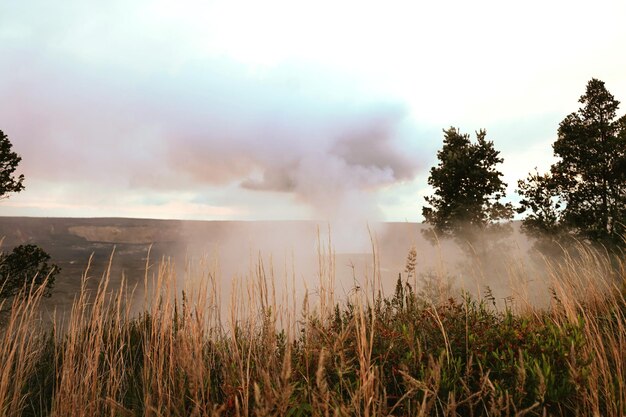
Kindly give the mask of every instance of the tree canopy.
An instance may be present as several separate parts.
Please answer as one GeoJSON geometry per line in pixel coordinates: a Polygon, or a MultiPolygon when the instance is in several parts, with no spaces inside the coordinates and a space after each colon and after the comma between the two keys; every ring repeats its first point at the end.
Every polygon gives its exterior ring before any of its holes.
{"type": "Polygon", "coordinates": [[[495,167],[504,161],[495,149],[493,142],[486,140],[486,130],[476,131],[476,142],[471,142],[469,134],[462,134],[459,129],[452,127],[444,130],[443,148],[436,154],[439,161],[437,166],[431,168],[428,182],[434,189],[434,195],[424,198],[431,207],[423,207],[422,212],[425,222],[433,226],[433,231],[442,236],[453,236],[472,241],[477,232],[497,227],[499,221],[511,219],[513,211],[510,203],[503,204],[499,201],[505,196],[506,185],[502,180],[502,173],[495,167]]]}
{"type": "Polygon", "coordinates": [[[570,114],[560,123],[557,140],[553,144],[554,155],[559,159],[546,174],[530,174],[528,178],[519,182],[518,192],[522,197],[519,213],[530,212],[523,222],[523,228],[532,234],[558,239],[565,236],[571,236],[609,244],[623,245],[626,227],[626,116],[617,119],[618,102],[600,80],[593,79],[588,82],[585,93],[578,100],[583,106],[576,112],[570,114]]]}
{"type": "Polygon", "coordinates": [[[13,192],[19,192],[24,189],[23,183],[24,179],[23,175],[16,176],[15,171],[22,158],[16,153],[12,151],[12,144],[2,130],[0,130],[0,198],[6,198],[7,194],[13,192]]]}

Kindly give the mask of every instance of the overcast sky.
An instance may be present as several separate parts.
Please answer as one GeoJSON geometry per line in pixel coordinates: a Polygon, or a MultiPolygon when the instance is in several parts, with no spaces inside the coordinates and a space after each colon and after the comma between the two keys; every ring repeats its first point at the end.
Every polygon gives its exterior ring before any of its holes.
{"type": "Polygon", "coordinates": [[[602,79],[618,100],[626,101],[626,2],[622,0],[574,1],[368,1],[224,0],[213,1],[97,0],[0,0],[0,126],[23,159],[19,169],[26,177],[26,190],[0,202],[0,215],[57,216],[113,216],[192,219],[354,219],[420,221],[424,195],[430,193],[426,181],[442,142],[442,129],[453,125],[470,134],[482,127],[506,160],[502,168],[512,193],[516,181],[535,167],[548,168],[559,122],[580,105],[576,102],[591,77],[602,79]]]}

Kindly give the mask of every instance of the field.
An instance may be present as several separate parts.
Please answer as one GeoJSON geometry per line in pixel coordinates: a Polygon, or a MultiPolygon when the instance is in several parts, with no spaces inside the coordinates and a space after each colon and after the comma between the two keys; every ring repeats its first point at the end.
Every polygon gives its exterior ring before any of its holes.
{"type": "Polygon", "coordinates": [[[428,250],[417,238],[419,226],[401,224],[370,231],[371,241],[333,240],[314,224],[221,224],[116,220],[4,219],[5,246],[28,241],[41,242],[66,271],[59,281],[60,292],[45,301],[36,287],[14,300],[9,313],[3,316],[0,351],[0,416],[363,416],[582,415],[622,416],[626,414],[626,264],[623,256],[580,245],[573,251],[550,259],[482,254],[462,258],[454,248],[443,245],[428,250]],[[241,236],[273,236],[262,253],[241,236]],[[312,256],[284,253],[298,237],[306,241],[297,249],[310,251],[312,256]],[[65,317],[49,318],[55,298],[65,317]],[[86,270],[89,251],[94,252],[92,266],[86,270]],[[280,242],[276,235],[294,238],[280,242]],[[71,308],[61,306],[71,298],[71,308]]]}

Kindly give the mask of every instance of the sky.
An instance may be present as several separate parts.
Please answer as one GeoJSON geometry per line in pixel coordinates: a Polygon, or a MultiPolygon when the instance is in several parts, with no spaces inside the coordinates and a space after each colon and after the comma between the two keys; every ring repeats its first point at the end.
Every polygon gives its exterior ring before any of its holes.
{"type": "Polygon", "coordinates": [[[443,138],[442,129],[453,126],[472,134],[483,127],[505,160],[501,167],[512,201],[517,180],[535,168],[546,170],[552,161],[552,146],[560,120],[580,107],[577,101],[591,77],[601,79],[618,100],[626,101],[626,4],[623,0],[573,1],[371,1],[113,0],[0,0],[0,126],[22,158],[18,171],[26,176],[25,190],[0,202],[0,216],[126,217],[211,220],[312,220],[353,219],[420,222],[424,196],[431,193],[426,180],[443,138]]]}

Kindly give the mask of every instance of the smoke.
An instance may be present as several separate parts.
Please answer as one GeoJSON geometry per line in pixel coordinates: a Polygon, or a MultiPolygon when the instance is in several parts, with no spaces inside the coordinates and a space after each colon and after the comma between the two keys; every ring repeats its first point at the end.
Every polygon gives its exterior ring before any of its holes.
{"type": "Polygon", "coordinates": [[[148,75],[116,67],[94,66],[62,56],[54,56],[24,47],[6,51],[0,74],[0,92],[13,100],[0,103],[4,129],[23,158],[23,169],[29,182],[47,182],[47,189],[78,190],[70,197],[80,199],[86,188],[116,191],[116,196],[142,194],[146,201],[157,200],[165,193],[187,193],[190,199],[211,205],[238,199],[230,196],[254,193],[272,198],[277,193],[286,195],[291,202],[310,208],[311,218],[325,221],[345,219],[377,220],[381,218],[376,194],[381,188],[412,179],[418,168],[417,159],[406,151],[410,136],[407,132],[408,118],[404,106],[348,86],[337,91],[338,82],[333,74],[297,66],[277,69],[261,76],[250,73],[230,61],[205,61],[172,73],[156,67],[148,75]],[[206,190],[222,190],[221,196],[209,195],[206,190]]]}
{"type": "Polygon", "coordinates": [[[332,274],[337,301],[343,301],[359,287],[380,289],[384,295],[393,295],[398,277],[417,291],[430,296],[443,296],[432,302],[444,302],[449,297],[461,297],[464,292],[480,300],[492,297],[499,306],[514,303],[516,307],[535,306],[547,306],[550,301],[550,287],[556,278],[546,264],[547,261],[559,262],[539,255],[532,249],[533,240],[520,232],[518,223],[514,223],[512,233],[504,239],[494,240],[492,235],[484,234],[488,251],[480,253],[471,253],[455,239],[441,239],[435,244],[424,237],[426,225],[413,223],[370,223],[369,228],[355,223],[344,225],[337,223],[330,227],[316,222],[199,222],[183,223],[181,249],[176,259],[198,259],[207,254],[219,265],[217,276],[221,277],[222,298],[228,301],[233,279],[254,279],[260,265],[275,279],[278,293],[286,285],[294,285],[298,296],[318,296],[320,265],[324,263],[325,273],[332,274]],[[406,269],[408,253],[415,248],[414,271],[409,275],[406,269]]]}
{"type": "Polygon", "coordinates": [[[338,111],[329,118],[322,116],[310,105],[292,111],[288,118],[278,125],[267,125],[267,120],[244,127],[217,126],[209,122],[205,134],[179,138],[170,145],[170,162],[197,181],[219,184],[235,181],[245,190],[291,193],[298,202],[306,204],[312,208],[316,219],[325,220],[355,218],[377,220],[379,215],[374,192],[381,187],[409,179],[414,175],[416,165],[399,148],[403,145],[396,135],[396,126],[402,123],[403,115],[399,109],[380,106],[358,111],[338,111]]]}

